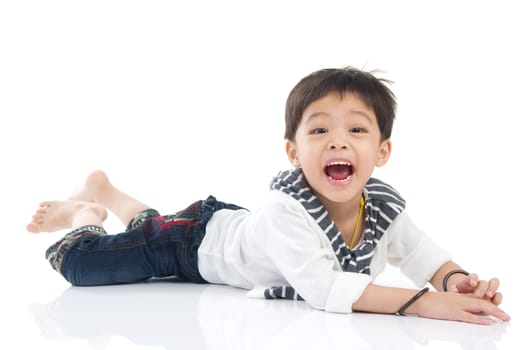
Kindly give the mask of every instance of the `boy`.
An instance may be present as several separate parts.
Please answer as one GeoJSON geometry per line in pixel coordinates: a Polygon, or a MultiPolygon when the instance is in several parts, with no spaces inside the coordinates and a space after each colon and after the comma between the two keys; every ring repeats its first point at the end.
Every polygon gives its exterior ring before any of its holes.
{"type": "Polygon", "coordinates": [[[389,158],[392,146],[390,139],[396,104],[392,93],[383,81],[366,72],[351,68],[321,70],[304,77],[292,90],[287,100],[285,122],[286,153],[294,169],[279,173],[273,180],[268,200],[260,209],[252,213],[235,205],[220,202],[213,197],[195,203],[179,213],[164,216],[114,187],[103,172],[97,171],[89,175],[83,186],[66,201],[43,201],[27,228],[30,232],[53,231],[70,227],[74,230],[48,249],[46,255],[52,266],[74,285],[95,285],[136,282],[153,277],[178,276],[189,281],[225,284],[248,289],[250,297],[303,299],[316,308],[332,312],[362,311],[400,314],[413,313],[423,317],[489,324],[494,321],[477,314],[489,315],[507,322],[510,317],[498,308],[502,297],[498,290],[499,282],[496,278],[486,281],[466,272],[450,260],[450,256],[416,228],[405,212],[405,201],[391,186],[371,177],[374,167],[383,166],[389,158]],[[397,266],[420,287],[430,283],[438,292],[381,286],[371,283],[387,262],[397,266]],[[107,209],[114,212],[127,227],[125,233],[108,236],[102,227],[107,209]]]}

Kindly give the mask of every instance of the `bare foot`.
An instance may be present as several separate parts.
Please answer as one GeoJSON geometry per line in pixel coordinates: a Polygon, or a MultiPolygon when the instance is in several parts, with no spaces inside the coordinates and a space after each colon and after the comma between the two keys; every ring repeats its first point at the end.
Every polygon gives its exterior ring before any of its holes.
{"type": "Polygon", "coordinates": [[[33,216],[31,223],[26,226],[27,230],[32,233],[47,232],[54,232],[63,229],[73,228],[74,223],[86,224],[101,225],[103,221],[107,218],[107,212],[104,207],[94,203],[76,200],[66,200],[62,201],[48,201],[40,203],[39,208],[33,216]]]}
{"type": "Polygon", "coordinates": [[[82,201],[99,203],[97,199],[100,194],[107,192],[113,188],[107,176],[102,170],[96,170],[88,175],[84,183],[80,186],[72,193],[68,199],[82,201]]]}

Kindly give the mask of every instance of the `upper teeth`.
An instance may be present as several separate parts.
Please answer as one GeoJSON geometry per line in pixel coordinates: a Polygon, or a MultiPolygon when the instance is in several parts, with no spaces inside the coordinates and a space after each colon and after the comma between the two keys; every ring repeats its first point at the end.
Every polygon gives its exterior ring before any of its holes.
{"type": "Polygon", "coordinates": [[[339,165],[345,165],[349,166],[352,165],[348,162],[342,161],[337,161],[335,162],[330,163],[326,166],[339,165]]]}

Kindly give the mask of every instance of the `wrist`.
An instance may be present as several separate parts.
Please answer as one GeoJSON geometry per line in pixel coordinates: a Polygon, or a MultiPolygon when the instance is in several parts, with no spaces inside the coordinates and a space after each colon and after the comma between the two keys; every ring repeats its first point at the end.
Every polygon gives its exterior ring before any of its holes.
{"type": "Polygon", "coordinates": [[[462,269],[456,269],[448,272],[445,275],[442,282],[442,287],[445,292],[449,291],[451,286],[458,283],[458,281],[463,279],[470,274],[466,271],[462,269]],[[455,276],[460,276],[456,278],[455,276]],[[463,276],[465,277],[460,277],[463,276]]]}
{"type": "Polygon", "coordinates": [[[420,316],[424,314],[424,310],[428,310],[430,306],[428,306],[428,304],[435,291],[431,290],[427,292],[422,296],[407,309],[407,314],[420,316]]]}
{"type": "Polygon", "coordinates": [[[429,289],[428,287],[425,287],[419,291],[415,294],[404,304],[403,304],[395,314],[400,316],[404,316],[407,314],[418,314],[420,307],[417,305],[421,304],[420,300],[428,293],[429,289]]]}

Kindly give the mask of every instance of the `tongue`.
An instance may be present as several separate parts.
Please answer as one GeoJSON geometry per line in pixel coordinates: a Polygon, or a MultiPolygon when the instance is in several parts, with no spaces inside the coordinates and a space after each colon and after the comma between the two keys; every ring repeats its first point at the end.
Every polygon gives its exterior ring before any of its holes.
{"type": "Polygon", "coordinates": [[[350,166],[346,165],[331,165],[327,167],[327,175],[331,177],[336,180],[343,180],[347,178],[350,174],[351,173],[350,168],[350,166]]]}

